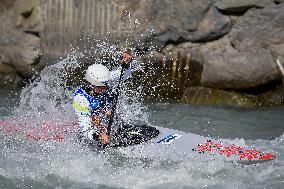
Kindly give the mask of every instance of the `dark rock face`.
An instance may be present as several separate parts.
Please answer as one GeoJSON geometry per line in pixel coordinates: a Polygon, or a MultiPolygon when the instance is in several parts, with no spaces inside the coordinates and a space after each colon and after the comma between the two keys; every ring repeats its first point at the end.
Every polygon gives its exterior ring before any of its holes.
{"type": "MultiPolygon", "coordinates": [[[[195,43],[189,42],[176,46],[178,47],[168,45],[165,49],[171,48],[171,50],[164,50],[165,53],[170,53],[174,54],[178,52],[184,56],[190,56],[194,62],[203,66],[196,66],[201,70],[194,70],[201,73],[199,84],[203,86],[221,89],[233,89],[237,90],[256,87],[281,78],[279,72],[275,66],[275,59],[279,56],[283,56],[284,41],[282,35],[284,35],[283,9],[284,5],[273,5],[262,9],[254,9],[250,10],[243,16],[238,19],[227,37],[207,43],[195,43]]],[[[202,31],[209,32],[202,37],[207,41],[211,41],[204,36],[209,36],[210,30],[209,24],[204,24],[206,29],[202,30],[202,23],[213,23],[204,18],[215,18],[207,15],[212,15],[215,10],[211,8],[204,17],[197,27],[196,31],[192,32],[189,39],[193,41],[200,40],[202,31]],[[198,33],[196,36],[194,32],[198,33]]],[[[271,4],[271,1],[256,2],[258,6],[262,5],[271,4]]]]}
{"type": "Polygon", "coordinates": [[[218,38],[229,32],[231,25],[229,17],[220,14],[212,4],[212,0],[198,0],[200,1],[190,0],[186,1],[182,0],[170,1],[172,0],[151,0],[149,1],[140,1],[139,6],[131,9],[131,5],[127,6],[133,13],[133,17],[138,18],[141,23],[138,33],[137,38],[139,38],[143,41],[152,40],[155,36],[154,43],[160,47],[168,43],[175,43],[185,41],[210,41],[218,38]],[[142,32],[143,37],[140,36],[142,32]]]}
{"type": "Polygon", "coordinates": [[[284,55],[284,50],[283,46],[284,42],[284,4],[276,6],[272,6],[262,9],[254,9],[249,11],[242,17],[239,20],[234,26],[229,34],[229,38],[235,51],[211,51],[208,56],[204,56],[204,68],[201,82],[204,86],[208,86],[218,88],[223,88],[237,89],[253,87],[267,83],[271,81],[280,79],[280,75],[275,66],[275,59],[284,55]]]}
{"type": "Polygon", "coordinates": [[[6,14],[8,10],[12,8],[15,2],[15,0],[2,0],[0,6],[0,17],[6,14]]]}
{"type": "Polygon", "coordinates": [[[221,88],[232,88],[236,89],[252,87],[270,82],[270,81],[280,79],[279,73],[275,67],[275,61],[277,57],[284,55],[284,50],[283,46],[284,42],[284,4],[271,6],[263,9],[256,9],[250,10],[235,24],[230,33],[229,36],[231,43],[236,50],[235,52],[221,52],[211,53],[209,57],[205,57],[204,70],[202,81],[206,86],[212,86],[213,83],[217,84],[221,88]],[[217,66],[222,72],[217,73],[217,66]],[[209,81],[210,78],[214,80],[209,81]]]}
{"type": "Polygon", "coordinates": [[[283,46],[281,51],[281,47],[284,43],[284,4],[279,4],[281,5],[276,5],[267,7],[263,9],[256,9],[250,10],[242,17],[239,20],[234,26],[231,31],[229,35],[233,45],[236,49],[240,51],[247,50],[251,48],[263,48],[268,49],[277,56],[284,56],[283,46]]]}
{"type": "Polygon", "coordinates": [[[230,18],[226,16],[221,15],[215,7],[211,7],[204,18],[200,23],[198,26],[196,31],[192,32],[190,32],[188,36],[188,40],[193,42],[196,41],[207,41],[205,42],[211,41],[215,39],[217,39],[229,32],[231,28],[231,25],[230,18]]]}
{"type": "Polygon", "coordinates": [[[206,56],[203,66],[203,71],[201,80],[201,84],[204,86],[223,89],[239,89],[255,87],[264,84],[273,80],[280,79],[279,74],[275,66],[274,62],[270,53],[267,49],[258,49],[239,52],[227,53],[216,53],[206,56]]]}
{"type": "Polygon", "coordinates": [[[38,0],[21,0],[19,1],[12,1],[8,2],[4,1],[2,5],[2,8],[5,13],[4,15],[0,17],[0,74],[3,75],[3,80],[2,87],[6,86],[10,87],[17,86],[20,82],[22,78],[31,78],[37,70],[34,69],[34,65],[38,60],[40,51],[40,39],[38,35],[34,35],[34,33],[39,33],[41,29],[39,14],[38,0]]]}
{"type": "Polygon", "coordinates": [[[262,8],[269,5],[273,4],[273,1],[271,0],[216,0],[215,6],[219,9],[222,10],[230,12],[244,12],[251,8],[255,7],[260,8],[262,8]]]}
{"type": "Polygon", "coordinates": [[[284,15],[284,4],[272,6],[262,9],[257,9],[251,10],[237,21],[229,35],[221,39],[211,42],[203,44],[185,43],[171,49],[174,51],[181,51],[195,57],[201,57],[199,59],[202,65],[202,74],[200,84],[204,86],[222,89],[241,89],[255,87],[269,82],[275,80],[279,80],[281,76],[275,66],[276,57],[283,56],[284,51],[284,42],[283,38],[284,32],[284,15]]]}
{"type": "Polygon", "coordinates": [[[29,78],[30,77],[34,74],[35,70],[32,70],[32,64],[37,61],[38,55],[39,51],[40,53],[40,39],[37,37],[14,30],[8,34],[12,35],[14,40],[7,43],[4,43],[5,39],[9,39],[9,36],[3,34],[0,38],[0,49],[1,63],[4,64],[9,65],[9,66],[14,68],[17,73],[21,76],[25,78],[29,78]]]}

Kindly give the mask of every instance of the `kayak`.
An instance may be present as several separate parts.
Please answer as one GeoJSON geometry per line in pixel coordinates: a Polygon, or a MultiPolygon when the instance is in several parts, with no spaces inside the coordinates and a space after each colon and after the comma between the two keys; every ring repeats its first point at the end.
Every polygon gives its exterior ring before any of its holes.
{"type": "Polygon", "coordinates": [[[35,124],[31,121],[27,123],[18,123],[16,124],[10,121],[0,120],[0,129],[5,135],[10,136],[22,136],[31,141],[48,141],[63,142],[66,137],[69,134],[77,131],[78,127],[77,123],[71,121],[58,124],[54,124],[49,122],[44,122],[40,125],[36,125],[36,127],[32,127],[30,128],[26,126],[29,125],[33,125],[35,124]]]}
{"type": "MultiPolygon", "coordinates": [[[[220,158],[230,162],[236,162],[240,164],[249,164],[262,163],[276,159],[276,156],[272,153],[265,153],[253,148],[239,146],[222,141],[198,135],[161,127],[145,125],[137,125],[123,124],[113,137],[108,147],[116,148],[123,153],[130,155],[132,157],[139,157],[143,156],[150,157],[165,157],[173,155],[182,156],[193,156],[197,158],[207,157],[211,156],[215,158],[220,158]]],[[[78,127],[76,123],[72,122],[67,122],[59,125],[55,125],[47,122],[38,127],[31,130],[22,131],[9,121],[0,120],[0,130],[7,135],[15,135],[20,133],[25,136],[28,140],[35,141],[51,141],[62,142],[68,133],[77,131],[78,127]]]]}
{"type": "Polygon", "coordinates": [[[269,161],[276,159],[276,156],[272,153],[265,153],[253,148],[247,147],[243,147],[228,143],[220,140],[216,140],[195,134],[188,133],[171,129],[160,127],[153,127],[144,125],[146,126],[133,126],[133,128],[125,131],[124,137],[135,138],[135,137],[131,135],[139,136],[143,136],[143,133],[147,133],[146,142],[141,138],[143,142],[134,146],[130,146],[122,145],[124,148],[120,147],[120,151],[124,152],[132,157],[142,156],[153,157],[163,156],[163,157],[175,155],[176,156],[194,156],[197,158],[202,158],[206,156],[211,156],[215,158],[220,158],[226,161],[231,162],[236,162],[240,164],[252,164],[261,163],[269,161]],[[152,136],[152,139],[149,137],[152,136]]]}

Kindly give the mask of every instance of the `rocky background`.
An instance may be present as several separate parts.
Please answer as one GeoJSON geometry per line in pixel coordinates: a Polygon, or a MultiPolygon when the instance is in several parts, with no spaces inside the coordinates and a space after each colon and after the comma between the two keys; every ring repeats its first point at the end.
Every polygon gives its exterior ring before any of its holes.
{"type": "Polygon", "coordinates": [[[62,27],[65,32],[74,34],[70,38],[80,35],[79,30],[72,29],[76,22],[97,23],[90,26],[100,25],[104,29],[102,33],[112,29],[124,33],[126,31],[120,28],[128,19],[136,23],[135,29],[129,29],[133,46],[147,54],[137,58],[147,63],[149,68],[156,70],[145,79],[144,84],[154,86],[156,92],[161,98],[175,99],[185,103],[204,105],[227,104],[242,107],[260,107],[260,106],[284,105],[283,73],[281,73],[281,65],[284,66],[284,0],[118,0],[114,1],[103,1],[96,0],[90,1],[62,0],[60,3],[58,0],[40,1],[40,0],[0,0],[0,85],[2,88],[20,87],[24,82],[23,81],[33,78],[33,76],[51,62],[46,60],[47,53],[49,56],[63,56],[68,52],[63,40],[60,47],[62,49],[54,50],[52,43],[64,38],[62,27]],[[56,38],[49,34],[53,31],[46,29],[50,26],[47,24],[47,13],[52,17],[52,25],[58,25],[55,33],[59,33],[56,38]],[[88,19],[80,21],[80,17],[73,21],[70,17],[70,13],[75,14],[78,8],[88,19]],[[100,11],[101,13],[100,20],[92,18],[95,16],[95,12],[100,11]],[[100,3],[98,9],[88,9],[86,7],[95,7],[94,1],[100,3]],[[57,10],[67,13],[64,15],[55,14],[57,10]],[[117,27],[111,28],[114,25],[117,27]]]}

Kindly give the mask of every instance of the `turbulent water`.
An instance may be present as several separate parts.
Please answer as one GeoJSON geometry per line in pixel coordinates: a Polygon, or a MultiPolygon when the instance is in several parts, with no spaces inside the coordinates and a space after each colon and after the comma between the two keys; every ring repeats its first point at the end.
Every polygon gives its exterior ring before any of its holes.
{"type": "MultiPolygon", "coordinates": [[[[59,189],[88,188],[191,188],[212,188],[216,189],[225,188],[268,188],[279,189],[284,188],[284,107],[249,110],[226,107],[210,107],[160,103],[144,105],[140,94],[142,89],[133,90],[125,85],[120,102],[119,111],[125,121],[134,122],[145,122],[156,126],[160,126],[217,138],[221,138],[238,145],[250,145],[262,150],[276,153],[277,160],[261,164],[243,166],[218,160],[212,161],[186,156],[182,157],[170,156],[158,158],[134,158],[115,149],[108,149],[102,152],[92,150],[78,141],[75,134],[69,134],[64,142],[46,141],[31,141],[20,135],[7,135],[1,132],[0,141],[1,146],[0,153],[0,188],[55,188],[59,189]]],[[[48,121],[55,124],[67,119],[71,120],[75,119],[70,103],[72,93],[60,75],[66,66],[76,67],[80,66],[75,57],[71,56],[46,69],[42,72],[40,78],[24,89],[21,93],[11,94],[11,92],[0,91],[1,99],[0,118],[9,120],[23,130],[28,130],[48,121]]]]}

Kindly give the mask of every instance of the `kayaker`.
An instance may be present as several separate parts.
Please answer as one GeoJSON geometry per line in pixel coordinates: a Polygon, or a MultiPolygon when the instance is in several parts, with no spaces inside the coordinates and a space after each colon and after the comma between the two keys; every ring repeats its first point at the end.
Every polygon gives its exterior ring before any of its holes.
{"type": "Polygon", "coordinates": [[[114,90],[112,84],[116,82],[119,78],[123,67],[124,67],[123,80],[126,80],[131,74],[131,64],[132,58],[130,54],[125,52],[126,53],[122,53],[121,58],[119,61],[120,65],[118,69],[111,71],[105,66],[101,64],[94,64],[88,67],[86,71],[84,79],[82,85],[75,91],[72,105],[74,109],[78,119],[80,131],[81,136],[88,142],[98,141],[102,144],[107,145],[110,141],[110,137],[107,133],[107,129],[109,125],[109,121],[111,113],[113,102],[114,90]]]}

